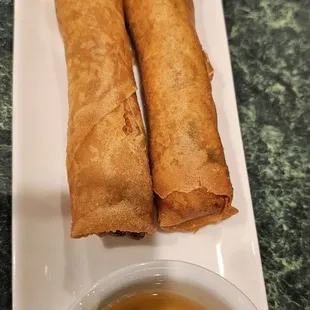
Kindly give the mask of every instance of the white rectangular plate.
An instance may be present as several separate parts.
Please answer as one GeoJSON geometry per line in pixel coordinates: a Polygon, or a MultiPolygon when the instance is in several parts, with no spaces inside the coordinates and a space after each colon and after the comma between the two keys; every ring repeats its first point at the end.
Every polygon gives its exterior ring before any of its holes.
{"type": "Polygon", "coordinates": [[[147,260],[160,259],[169,259],[182,260],[198,264],[212,270],[226,278],[242,290],[260,310],[267,310],[267,304],[252,206],[238,118],[222,5],[220,0],[195,0],[196,26],[203,47],[208,53],[215,70],[215,76],[212,83],[214,96],[217,107],[220,131],[235,193],[233,204],[241,211],[238,215],[219,224],[206,227],[195,234],[167,233],[158,233],[154,238],[138,241],[108,237],[104,239],[94,236],[79,240],[70,240],[70,217],[65,165],[66,132],[68,107],[66,71],[63,45],[57,25],[53,0],[15,0],[14,84],[13,91],[13,272],[14,310],[65,309],[83,292],[97,280],[108,273],[125,265],[147,260]]]}

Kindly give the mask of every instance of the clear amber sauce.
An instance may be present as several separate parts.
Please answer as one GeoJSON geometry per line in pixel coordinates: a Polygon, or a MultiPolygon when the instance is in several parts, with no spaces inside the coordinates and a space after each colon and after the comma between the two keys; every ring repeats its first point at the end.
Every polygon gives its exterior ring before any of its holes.
{"type": "Polygon", "coordinates": [[[188,298],[169,291],[153,291],[151,292],[143,292],[130,295],[123,296],[111,303],[106,307],[102,310],[207,310],[205,307],[188,298]]]}

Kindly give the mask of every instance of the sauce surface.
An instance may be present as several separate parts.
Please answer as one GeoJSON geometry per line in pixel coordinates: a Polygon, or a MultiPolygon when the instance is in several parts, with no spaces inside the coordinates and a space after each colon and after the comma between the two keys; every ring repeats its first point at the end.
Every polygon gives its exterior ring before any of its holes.
{"type": "Polygon", "coordinates": [[[130,295],[126,295],[121,297],[115,301],[111,303],[106,307],[101,310],[207,310],[205,307],[188,298],[169,291],[152,291],[150,292],[142,292],[130,295]]]}

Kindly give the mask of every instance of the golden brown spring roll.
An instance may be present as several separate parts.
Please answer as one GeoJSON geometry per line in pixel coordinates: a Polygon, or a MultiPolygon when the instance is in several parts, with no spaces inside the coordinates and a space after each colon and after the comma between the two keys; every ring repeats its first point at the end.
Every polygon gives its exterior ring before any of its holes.
{"type": "Polygon", "coordinates": [[[162,229],[173,231],[195,231],[205,225],[223,220],[239,212],[231,204],[233,191],[217,126],[217,115],[211,92],[212,67],[202,48],[194,28],[193,17],[193,7],[191,1],[185,0],[124,0],[129,27],[133,37],[140,65],[148,112],[148,117],[150,133],[150,150],[154,191],[157,195],[159,222],[162,229]]]}
{"type": "Polygon", "coordinates": [[[69,111],[67,157],[67,170],[71,201],[72,225],[71,234],[73,238],[108,232],[119,234],[130,232],[134,236],[138,233],[152,234],[155,230],[153,211],[153,193],[146,147],[146,138],[141,116],[135,94],[136,89],[132,69],[132,59],[129,42],[124,23],[123,4],[122,0],[56,0],[56,12],[65,47],[69,94],[69,111]]]}

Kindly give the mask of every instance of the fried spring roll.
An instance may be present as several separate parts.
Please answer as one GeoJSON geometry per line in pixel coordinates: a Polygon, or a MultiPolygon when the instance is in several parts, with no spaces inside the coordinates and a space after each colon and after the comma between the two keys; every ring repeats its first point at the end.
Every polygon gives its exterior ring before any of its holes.
{"type": "Polygon", "coordinates": [[[68,80],[69,106],[67,157],[67,170],[71,201],[72,227],[70,235],[74,238],[95,234],[109,233],[119,235],[131,233],[133,237],[139,237],[145,233],[152,234],[155,230],[153,211],[153,196],[151,179],[146,147],[146,137],[135,93],[136,89],[132,69],[132,57],[125,27],[122,0],[56,0],[56,12],[65,47],[68,80]]]}
{"type": "Polygon", "coordinates": [[[154,191],[157,195],[159,222],[161,228],[171,231],[195,231],[205,225],[223,220],[237,213],[237,209],[231,206],[233,191],[217,126],[217,115],[211,92],[211,81],[213,70],[202,48],[194,28],[193,17],[193,7],[191,1],[185,0],[124,0],[125,6],[125,12],[137,52],[141,71],[147,106],[150,135],[150,150],[154,191]]]}

